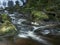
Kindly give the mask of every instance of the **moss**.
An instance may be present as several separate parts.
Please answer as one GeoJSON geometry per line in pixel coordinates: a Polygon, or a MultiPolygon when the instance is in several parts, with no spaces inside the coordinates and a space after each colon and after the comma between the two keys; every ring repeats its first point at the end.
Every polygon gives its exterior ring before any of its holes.
{"type": "Polygon", "coordinates": [[[6,34],[11,35],[15,35],[15,34],[17,30],[14,25],[9,22],[10,21],[5,21],[5,24],[4,22],[0,28],[0,35],[5,35],[6,34]]]}
{"type": "Polygon", "coordinates": [[[48,17],[44,12],[40,11],[32,11],[32,16],[34,16],[33,19],[38,20],[48,19],[48,17]]]}
{"type": "Polygon", "coordinates": [[[1,14],[2,18],[3,21],[7,21],[6,20],[10,21],[11,20],[9,16],[6,14],[1,14]]]}

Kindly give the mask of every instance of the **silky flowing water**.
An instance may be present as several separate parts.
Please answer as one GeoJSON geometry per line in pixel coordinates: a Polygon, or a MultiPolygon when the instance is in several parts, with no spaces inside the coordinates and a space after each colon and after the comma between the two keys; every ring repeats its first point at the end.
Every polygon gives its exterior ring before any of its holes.
{"type": "MultiPolygon", "coordinates": [[[[10,14],[11,19],[12,17],[12,22],[16,27],[18,31],[18,34],[16,35],[15,36],[2,38],[1,42],[0,40],[0,45],[60,45],[56,43],[59,43],[59,40],[60,38],[58,39],[55,38],[55,39],[43,36],[42,35],[38,35],[39,31],[38,32],[34,32],[40,28],[45,28],[45,26],[42,26],[38,27],[24,24],[22,24],[23,21],[27,21],[24,19],[18,19],[14,17],[14,15],[11,16],[10,14]],[[37,34],[36,35],[36,33],[37,33],[37,34]]],[[[40,32],[44,35],[50,34],[49,33],[51,32],[47,29],[40,32]]],[[[53,31],[52,30],[52,32],[53,32],[53,31]]],[[[54,34],[55,34],[55,33],[54,32],[54,34]]]]}

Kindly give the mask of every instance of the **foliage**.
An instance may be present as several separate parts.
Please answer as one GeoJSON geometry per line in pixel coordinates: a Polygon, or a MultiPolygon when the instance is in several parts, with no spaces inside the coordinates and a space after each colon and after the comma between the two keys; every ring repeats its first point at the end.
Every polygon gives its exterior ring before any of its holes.
{"type": "Polygon", "coordinates": [[[17,30],[14,25],[9,22],[10,21],[5,21],[5,23],[3,23],[0,27],[0,35],[15,35],[15,34],[17,30]]]}
{"type": "Polygon", "coordinates": [[[2,20],[5,22],[1,24],[0,29],[0,35],[14,35],[15,34],[17,30],[14,25],[9,21],[11,20],[10,17],[6,14],[1,14],[2,18],[2,20]]]}
{"type": "MultiPolygon", "coordinates": [[[[8,11],[12,11],[12,12],[15,11],[19,12],[20,14],[20,12],[25,13],[32,12],[33,10],[36,11],[43,11],[41,12],[45,11],[43,12],[48,13],[48,12],[51,13],[53,12],[57,15],[54,17],[59,18],[56,16],[59,16],[60,18],[60,0],[27,0],[27,3],[21,7],[18,5],[19,1],[14,7],[15,8],[13,8],[8,11]],[[15,10],[13,10],[13,9],[14,9],[15,10]]],[[[49,14],[48,15],[49,17],[49,14]]],[[[53,18],[52,17],[52,19],[53,19],[53,18]]]]}
{"type": "Polygon", "coordinates": [[[40,11],[32,11],[32,15],[35,20],[39,20],[48,19],[48,17],[44,12],[40,11]]]}
{"type": "Polygon", "coordinates": [[[4,21],[8,21],[6,20],[10,21],[11,20],[9,16],[6,14],[1,14],[3,22],[4,21]]]}

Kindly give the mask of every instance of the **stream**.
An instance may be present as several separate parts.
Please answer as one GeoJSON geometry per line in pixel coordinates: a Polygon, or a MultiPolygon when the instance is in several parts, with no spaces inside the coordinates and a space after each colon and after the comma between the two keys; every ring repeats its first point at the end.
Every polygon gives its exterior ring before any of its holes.
{"type": "MultiPolygon", "coordinates": [[[[48,39],[48,37],[44,37],[45,35],[48,35],[51,34],[51,35],[60,35],[60,28],[57,29],[55,28],[55,29],[54,28],[51,28],[51,29],[50,28],[46,28],[46,27],[48,27],[49,25],[45,25],[44,27],[42,24],[41,26],[33,26],[33,25],[32,26],[27,24],[26,22],[30,23],[26,19],[22,18],[20,19],[20,18],[18,18],[18,17],[16,18],[16,16],[15,16],[15,19],[13,19],[14,17],[12,17],[12,19],[14,22],[12,22],[13,24],[16,25],[17,28],[18,29],[18,35],[16,37],[18,37],[18,38],[23,38],[23,39],[31,39],[31,40],[37,41],[39,43],[39,45],[42,44],[42,45],[53,45],[51,42],[51,41],[49,41],[50,39],[48,39]],[[41,33],[42,35],[39,34],[38,36],[38,33],[41,33]],[[23,24],[22,22],[24,22],[23,24]],[[25,25],[24,23],[26,23],[25,25]],[[44,35],[43,37],[42,35],[44,35]],[[17,22],[15,23],[15,22],[17,22]],[[51,30],[49,31],[49,30],[51,30]],[[56,30],[54,31],[54,30],[56,30]],[[57,31],[57,30],[59,30],[57,31]],[[14,20],[15,20],[15,21],[14,20]],[[46,28],[46,29],[45,28],[46,28]]],[[[37,23],[35,25],[37,25],[37,23]]],[[[21,14],[20,14],[21,15],[21,14]]],[[[25,44],[24,44],[25,45],[25,44]]],[[[32,44],[33,45],[33,44],[32,44]]]]}
{"type": "MultiPolygon", "coordinates": [[[[11,22],[15,25],[18,31],[18,34],[16,36],[13,37],[14,40],[13,41],[10,41],[11,39],[9,39],[11,37],[7,38],[4,40],[3,43],[0,43],[1,45],[5,45],[6,44],[6,45],[55,45],[54,42],[52,40],[50,40],[52,38],[46,37],[47,34],[49,36],[49,35],[51,36],[51,35],[54,35],[55,36],[55,35],[58,35],[58,36],[60,35],[60,28],[58,28],[58,32],[57,29],[54,28],[52,29],[52,28],[47,28],[45,29],[45,27],[47,27],[49,25],[43,26],[42,24],[41,26],[33,26],[33,25],[23,24],[22,22],[26,22],[27,20],[22,18],[21,19],[17,17],[16,19],[15,14],[9,14],[10,17],[11,17],[12,21],[11,22]],[[56,30],[54,31],[54,30],[56,30]],[[4,42],[4,41],[6,41],[4,42]],[[5,43],[6,42],[6,43],[5,43]]],[[[52,39],[53,39],[53,38],[52,39]]],[[[57,45],[58,45],[58,44],[57,45]]]]}

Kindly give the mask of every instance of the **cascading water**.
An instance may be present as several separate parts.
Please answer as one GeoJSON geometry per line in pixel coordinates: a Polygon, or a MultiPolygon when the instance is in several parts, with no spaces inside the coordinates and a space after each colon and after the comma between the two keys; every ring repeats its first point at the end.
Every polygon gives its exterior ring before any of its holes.
{"type": "Polygon", "coordinates": [[[20,34],[19,32],[18,37],[23,38],[30,38],[28,37],[32,38],[32,39],[37,41],[45,45],[53,45],[51,44],[40,36],[38,36],[33,32],[35,31],[24,31],[20,30],[20,34]]]}
{"type": "MultiPolygon", "coordinates": [[[[24,20],[24,15],[23,18],[16,18],[16,15],[14,14],[9,14],[10,18],[11,16],[12,22],[15,26],[16,24],[17,30],[18,28],[18,33],[16,37],[21,38],[25,38],[25,39],[29,38],[27,39],[31,38],[31,39],[36,41],[45,45],[53,45],[48,41],[49,40],[44,37],[40,35],[36,34],[35,30],[36,31],[38,31],[37,34],[38,33],[42,33],[44,35],[51,34],[55,35],[55,34],[54,30],[58,30],[56,29],[52,30],[54,29],[47,29],[45,28],[53,25],[49,25],[41,26],[43,25],[39,26],[36,26],[32,25],[34,26],[25,24],[21,23],[23,22],[28,22],[25,18],[24,20]],[[39,30],[37,29],[43,29],[39,31],[39,30]],[[40,32],[40,31],[41,31],[42,32],[40,32]]],[[[35,24],[36,24],[36,23],[35,22],[35,24]]],[[[60,35],[60,32],[59,33],[60,35]]],[[[56,32],[56,34],[57,34],[57,33],[56,32]]]]}
{"type": "MultiPolygon", "coordinates": [[[[32,38],[32,39],[37,41],[45,45],[53,45],[47,41],[46,40],[41,37],[43,36],[40,36],[36,35],[34,31],[40,28],[44,28],[46,26],[37,27],[25,25],[24,24],[22,25],[23,20],[24,21],[28,21],[25,19],[20,19],[16,22],[18,23],[14,23],[17,24],[17,28],[18,26],[20,28],[17,36],[20,38],[30,38],[28,37],[32,38]]],[[[12,19],[13,24],[14,22],[12,19]]],[[[17,19],[16,17],[15,20],[17,19]]],[[[13,19],[13,17],[11,18],[13,19]]]]}
{"type": "MultiPolygon", "coordinates": [[[[23,18],[18,18],[18,17],[16,17],[16,15],[19,15],[14,13],[14,14],[9,14],[10,17],[11,17],[12,20],[12,23],[15,25],[15,24],[18,30],[18,35],[16,37],[19,37],[19,38],[25,38],[28,39],[31,38],[33,40],[37,41],[45,45],[49,45],[49,44],[52,45],[49,41],[48,39],[44,38],[44,36],[41,36],[40,34],[38,35],[38,33],[44,34],[43,35],[47,35],[50,34],[50,35],[53,34],[53,35],[60,35],[60,27],[59,30],[56,29],[49,28],[49,26],[52,26],[52,25],[39,25],[38,27],[35,22],[35,25],[23,24],[27,22],[28,23],[28,21],[26,20],[23,15],[23,18]],[[49,29],[46,29],[47,26],[49,29]],[[38,32],[35,32],[35,31],[38,31],[38,32]],[[21,22],[24,22],[24,23],[21,22]],[[57,30],[57,31],[54,30],[57,30]],[[41,29],[43,29],[41,30],[41,29]],[[40,31],[42,31],[40,32],[40,31]],[[57,32],[55,33],[55,32],[57,32]],[[40,30],[39,30],[40,29],[40,30]],[[58,31],[59,31],[59,32],[58,31]],[[36,34],[37,33],[37,34],[36,34]]],[[[20,15],[20,14],[19,14],[20,15]]]]}

